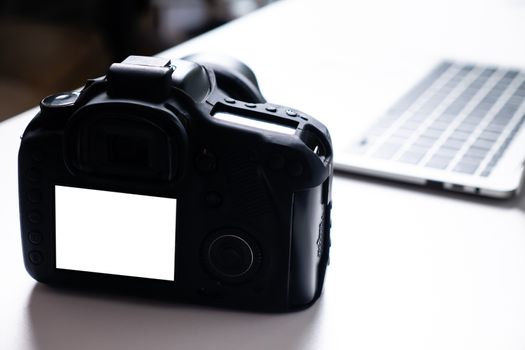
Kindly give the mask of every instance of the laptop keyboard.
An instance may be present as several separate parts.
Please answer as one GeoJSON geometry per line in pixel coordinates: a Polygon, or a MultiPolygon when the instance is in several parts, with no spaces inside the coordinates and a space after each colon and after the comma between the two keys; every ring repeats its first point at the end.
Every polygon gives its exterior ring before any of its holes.
{"type": "Polygon", "coordinates": [[[365,134],[353,148],[353,152],[377,158],[418,166],[486,177],[490,174],[525,120],[525,73],[513,70],[452,62],[443,62],[437,66],[412,89],[392,106],[365,134]]]}

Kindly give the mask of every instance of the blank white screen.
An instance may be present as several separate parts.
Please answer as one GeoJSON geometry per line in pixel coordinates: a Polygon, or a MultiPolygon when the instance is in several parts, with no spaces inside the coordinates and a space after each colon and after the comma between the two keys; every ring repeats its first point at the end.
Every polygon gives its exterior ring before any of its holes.
{"type": "Polygon", "coordinates": [[[176,199],[60,186],[55,186],[56,230],[56,268],[63,269],[93,272],[165,280],[174,281],[175,257],[176,199]]]}

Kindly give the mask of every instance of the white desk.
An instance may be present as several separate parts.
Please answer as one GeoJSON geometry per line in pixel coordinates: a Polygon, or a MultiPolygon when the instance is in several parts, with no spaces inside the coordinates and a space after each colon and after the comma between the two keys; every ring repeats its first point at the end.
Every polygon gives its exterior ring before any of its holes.
{"type": "MultiPolygon", "coordinates": [[[[35,111],[30,111],[0,124],[0,349],[69,349],[358,349],[525,349],[525,200],[523,196],[503,202],[437,192],[367,179],[339,176],[335,178],[331,261],[322,298],[307,311],[289,314],[258,314],[207,308],[191,305],[161,303],[140,299],[111,297],[54,290],[34,282],[24,270],[19,236],[16,161],[20,135],[35,111]]],[[[393,98],[387,78],[382,86],[373,87],[382,77],[359,71],[359,62],[377,60],[379,73],[388,51],[391,59],[401,61],[404,55],[417,52],[426,54],[452,36],[457,40],[447,43],[450,54],[468,59],[483,51],[488,62],[494,59],[513,65],[525,64],[525,51],[520,24],[525,17],[525,2],[516,0],[499,0],[508,7],[499,11],[494,1],[477,8],[479,2],[435,1],[392,4],[388,1],[347,5],[346,1],[320,2],[293,0],[274,5],[165,53],[174,57],[197,51],[227,52],[246,61],[258,75],[261,87],[268,100],[299,108],[330,124],[330,118],[349,118],[348,125],[355,131],[362,126],[363,115],[347,115],[342,99],[355,110],[366,105],[357,89],[346,91],[330,87],[342,87],[345,79],[359,80],[363,89],[377,88],[378,98],[393,98]],[[462,32],[451,32],[450,25],[466,21],[462,32]],[[312,66],[311,62],[327,62],[323,67],[312,66]],[[475,33],[493,25],[479,38],[475,33]]],[[[340,137],[340,130],[332,130],[334,137],[340,137]]]]}

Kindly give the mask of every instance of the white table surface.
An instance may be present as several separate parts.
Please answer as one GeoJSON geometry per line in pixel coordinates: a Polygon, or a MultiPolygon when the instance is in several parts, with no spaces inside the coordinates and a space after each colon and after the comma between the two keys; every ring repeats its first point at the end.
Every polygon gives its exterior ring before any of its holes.
{"type": "MultiPolygon", "coordinates": [[[[331,259],[323,295],[314,306],[304,311],[290,314],[262,314],[215,309],[198,306],[56,290],[37,283],[25,272],[22,259],[18,215],[17,182],[17,153],[20,136],[35,109],[0,124],[0,350],[53,349],[404,349],[525,349],[525,198],[521,196],[504,202],[442,192],[349,176],[336,175],[333,188],[333,219],[331,259]]],[[[320,2],[292,0],[274,5],[164,53],[171,58],[198,51],[227,52],[248,62],[258,75],[263,92],[269,101],[297,107],[321,119],[328,109],[334,117],[343,118],[345,103],[364,104],[356,87],[351,91],[329,91],[347,78],[357,79],[365,90],[378,77],[366,78],[355,65],[366,60],[379,60],[378,55],[390,50],[393,60],[419,47],[423,52],[432,45],[408,44],[419,38],[431,39],[435,46],[453,33],[458,39],[447,46],[451,53],[468,58],[483,53],[485,58],[513,65],[525,64],[525,45],[519,29],[525,16],[525,2],[505,1],[506,10],[490,2],[480,9],[474,1],[409,2],[372,2],[348,4],[344,1],[320,2]],[[461,14],[470,13],[462,32],[450,33],[447,25],[435,28],[445,12],[450,13],[446,20],[460,23],[461,14]],[[318,75],[310,62],[319,62],[327,53],[331,59],[319,72],[340,72],[329,77],[318,75]],[[478,30],[488,22],[496,34],[469,41],[478,30]],[[507,32],[512,38],[500,36],[507,32]],[[483,43],[495,49],[487,50],[483,43]]],[[[362,121],[349,117],[348,127],[357,130],[362,121]]],[[[389,99],[395,94],[379,86],[378,94],[389,99]]]]}

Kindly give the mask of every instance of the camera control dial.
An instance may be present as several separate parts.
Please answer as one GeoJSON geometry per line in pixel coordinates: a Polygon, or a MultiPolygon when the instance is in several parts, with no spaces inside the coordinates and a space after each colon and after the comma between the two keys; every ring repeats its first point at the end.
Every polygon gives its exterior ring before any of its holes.
{"type": "Polygon", "coordinates": [[[241,231],[234,229],[224,229],[211,236],[205,243],[204,248],[204,259],[209,271],[215,276],[221,280],[229,282],[238,282],[247,279],[252,273],[256,271],[261,262],[261,254],[258,246],[241,231]]]}

